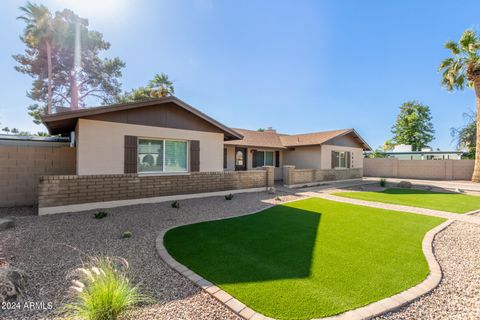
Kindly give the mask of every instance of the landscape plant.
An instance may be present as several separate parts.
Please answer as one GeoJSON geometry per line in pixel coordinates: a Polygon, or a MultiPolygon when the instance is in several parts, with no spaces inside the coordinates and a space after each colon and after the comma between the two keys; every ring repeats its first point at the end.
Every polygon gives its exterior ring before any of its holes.
{"type": "Polygon", "coordinates": [[[65,314],[67,319],[84,320],[114,320],[138,304],[148,300],[146,296],[141,293],[138,285],[134,285],[129,278],[129,266],[127,260],[120,258],[113,258],[105,256],[91,257],[81,268],[76,269],[68,275],[72,282],[71,288],[72,296],[71,302],[67,303],[62,310],[65,314]]]}
{"type": "Polygon", "coordinates": [[[381,187],[385,187],[387,182],[387,179],[385,178],[381,178],[380,181],[380,183],[379,183],[381,187]]]}
{"type": "Polygon", "coordinates": [[[96,212],[94,215],[94,218],[97,219],[102,219],[108,216],[108,213],[104,211],[98,211],[100,212],[96,212]]]}
{"type": "MultiPolygon", "coordinates": [[[[476,97],[476,126],[478,129],[480,120],[478,116],[480,109],[480,38],[474,29],[466,29],[463,33],[458,42],[452,41],[445,42],[445,48],[449,50],[452,56],[443,60],[440,65],[438,70],[442,72],[442,86],[449,91],[462,90],[468,87],[473,89],[476,97]]],[[[480,141],[479,137],[480,133],[477,129],[476,134],[475,163],[472,178],[472,182],[480,182],[480,141]]]]}

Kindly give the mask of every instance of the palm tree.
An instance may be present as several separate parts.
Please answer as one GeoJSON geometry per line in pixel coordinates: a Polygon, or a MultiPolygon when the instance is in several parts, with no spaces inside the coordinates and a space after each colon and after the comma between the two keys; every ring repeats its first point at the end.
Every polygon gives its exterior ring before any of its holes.
{"type": "MultiPolygon", "coordinates": [[[[474,89],[476,97],[476,105],[477,115],[476,119],[477,129],[480,125],[480,38],[474,30],[468,29],[462,35],[458,43],[453,41],[449,41],[445,44],[445,48],[449,49],[453,56],[442,61],[439,68],[442,73],[442,84],[448,91],[462,90],[467,86],[474,89]]],[[[473,182],[480,182],[480,132],[478,129],[476,134],[477,138],[476,141],[475,164],[472,179],[473,182]]]]}
{"type": "Polygon", "coordinates": [[[30,1],[25,6],[19,8],[25,14],[16,18],[23,21],[27,24],[26,25],[24,36],[27,41],[31,43],[34,47],[38,46],[41,48],[45,48],[47,57],[48,91],[48,98],[46,114],[50,114],[52,109],[52,48],[54,36],[54,31],[53,18],[51,13],[47,7],[43,5],[32,4],[30,1]]]}
{"type": "Polygon", "coordinates": [[[149,81],[148,87],[150,90],[150,96],[153,98],[166,97],[164,96],[174,95],[174,89],[173,82],[168,79],[168,75],[164,73],[160,73],[162,74],[156,74],[153,79],[149,81]]]}

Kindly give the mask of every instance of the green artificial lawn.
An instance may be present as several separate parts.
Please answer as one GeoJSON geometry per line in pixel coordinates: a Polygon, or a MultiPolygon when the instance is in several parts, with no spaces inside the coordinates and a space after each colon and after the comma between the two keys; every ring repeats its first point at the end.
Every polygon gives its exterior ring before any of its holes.
{"type": "Polygon", "coordinates": [[[175,259],[217,285],[248,306],[267,316],[282,319],[307,319],[332,315],[365,305],[400,292],[421,282],[430,273],[422,251],[422,241],[426,232],[445,220],[440,218],[359,206],[315,198],[311,198],[273,207],[252,215],[179,227],[167,232],[164,239],[165,247],[175,259]]]}
{"type": "Polygon", "coordinates": [[[462,194],[434,192],[425,190],[413,189],[390,188],[383,191],[375,192],[343,192],[335,193],[334,195],[350,198],[378,202],[402,205],[446,211],[456,213],[463,213],[475,210],[480,208],[480,197],[462,194]]]}

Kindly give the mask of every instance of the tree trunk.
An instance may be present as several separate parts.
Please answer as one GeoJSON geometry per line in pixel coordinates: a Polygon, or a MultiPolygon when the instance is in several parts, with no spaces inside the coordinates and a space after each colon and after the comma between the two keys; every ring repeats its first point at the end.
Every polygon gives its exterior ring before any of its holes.
{"type": "Polygon", "coordinates": [[[48,95],[47,100],[48,98],[46,114],[51,114],[52,110],[52,55],[51,44],[48,40],[46,43],[47,57],[47,65],[48,71],[47,69],[48,75],[48,95]]]}
{"type": "Polygon", "coordinates": [[[477,77],[474,81],[474,86],[476,101],[476,128],[477,126],[476,133],[476,144],[475,161],[474,170],[472,178],[472,182],[480,182],[480,126],[480,77],[477,77]]]}
{"type": "Polygon", "coordinates": [[[79,106],[79,95],[78,86],[76,70],[71,72],[70,80],[71,100],[71,109],[73,110],[77,110],[79,106]]]}

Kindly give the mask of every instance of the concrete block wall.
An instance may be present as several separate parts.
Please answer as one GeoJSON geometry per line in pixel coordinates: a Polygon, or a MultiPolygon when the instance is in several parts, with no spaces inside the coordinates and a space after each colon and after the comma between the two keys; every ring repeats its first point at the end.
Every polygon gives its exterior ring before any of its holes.
{"type": "Polygon", "coordinates": [[[265,167],[264,170],[213,172],[193,172],[188,174],[145,176],[134,174],[102,175],[70,175],[60,176],[56,175],[40,177],[38,199],[38,208],[45,208],[90,203],[148,198],[232,190],[257,188],[273,186],[273,167],[265,167]]]}
{"type": "Polygon", "coordinates": [[[474,164],[474,160],[399,160],[396,158],[364,158],[364,176],[373,177],[424,179],[441,180],[470,180],[473,173],[474,164]]]}
{"type": "Polygon", "coordinates": [[[325,181],[344,180],[348,179],[361,178],[363,175],[363,168],[335,169],[297,169],[293,166],[283,166],[283,181],[284,185],[288,186],[292,186],[312,183],[325,181]]]}
{"type": "Polygon", "coordinates": [[[0,143],[0,207],[26,206],[35,205],[37,202],[37,188],[39,176],[49,174],[75,174],[75,148],[70,148],[68,143],[62,142],[22,141],[6,141],[2,140],[0,143]]]}

